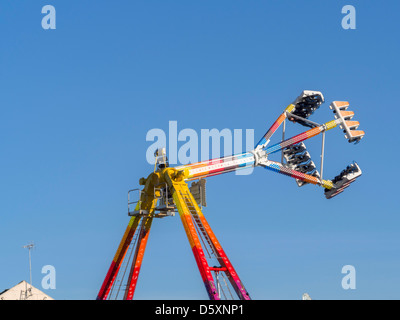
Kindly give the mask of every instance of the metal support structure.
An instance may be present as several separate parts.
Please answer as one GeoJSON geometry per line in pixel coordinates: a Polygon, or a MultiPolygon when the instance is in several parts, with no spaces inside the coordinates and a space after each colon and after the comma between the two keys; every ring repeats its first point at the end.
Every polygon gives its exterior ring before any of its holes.
{"type": "MultiPolygon", "coordinates": [[[[282,130],[282,141],[286,140],[285,139],[285,134],[286,124],[286,120],[283,121],[282,130]]],[[[284,163],[284,155],[283,150],[282,148],[281,155],[281,163],[284,163]]]]}
{"type": "Polygon", "coordinates": [[[325,130],[322,134],[322,141],[321,154],[321,158],[320,175],[321,179],[323,179],[323,171],[324,159],[324,155],[325,139],[325,130]]]}
{"type": "Polygon", "coordinates": [[[287,118],[292,118],[297,119],[310,124],[311,125],[313,126],[311,127],[317,127],[321,125],[317,123],[309,120],[305,118],[301,117],[291,113],[288,113],[287,118]]]}
{"type": "Polygon", "coordinates": [[[250,297],[239,277],[217,239],[190,191],[188,186],[184,180],[175,179],[173,175],[173,171],[167,173],[166,179],[168,184],[173,191],[173,197],[179,213],[193,253],[203,281],[210,299],[213,300],[219,300],[221,287],[218,288],[216,284],[216,274],[211,273],[224,272],[229,281],[231,286],[236,293],[239,299],[249,301],[250,297]],[[212,253],[214,259],[219,263],[221,267],[210,267],[204,252],[204,248],[201,244],[200,238],[203,238],[204,247],[208,246],[209,251],[206,251],[212,253]]]}
{"type": "Polygon", "coordinates": [[[136,250],[132,262],[132,266],[130,272],[124,297],[124,300],[132,300],[136,287],[139,275],[148,238],[153,219],[153,217],[146,217],[142,223],[141,228],[139,232],[138,238],[138,242],[136,246],[136,250]]]}
{"type": "Polygon", "coordinates": [[[228,293],[232,296],[231,289],[236,292],[239,299],[248,300],[250,297],[227,256],[211,229],[200,208],[190,191],[180,172],[172,168],[167,168],[150,175],[144,183],[145,187],[141,193],[141,199],[137,203],[135,212],[141,207],[149,214],[139,214],[132,216],[129,224],[98,295],[97,300],[111,299],[110,292],[116,284],[116,279],[129,247],[136,233],[135,249],[123,298],[125,300],[133,299],[146,246],[153,218],[159,217],[155,212],[157,200],[160,200],[159,194],[154,194],[155,186],[165,182],[172,195],[176,207],[178,211],[202,279],[210,300],[220,300],[222,291],[226,297],[228,293]],[[223,287],[221,281],[223,273],[228,280],[223,287]],[[219,267],[210,267],[211,260],[220,265],[219,267]]]}

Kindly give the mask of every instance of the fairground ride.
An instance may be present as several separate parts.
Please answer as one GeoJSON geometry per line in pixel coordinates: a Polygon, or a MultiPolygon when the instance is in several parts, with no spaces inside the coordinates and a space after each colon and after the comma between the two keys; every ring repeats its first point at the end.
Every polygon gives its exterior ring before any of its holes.
{"type": "Polygon", "coordinates": [[[322,187],[327,199],[338,195],[361,175],[361,170],[357,163],[353,162],[331,180],[322,179],[323,172],[325,132],[339,126],[348,142],[358,143],[364,136],[364,131],[358,130],[359,122],[352,120],[354,113],[348,109],[350,103],[343,101],[335,101],[330,104],[335,119],[321,125],[308,119],[325,101],[321,92],[305,90],[283,112],[251,151],[196,163],[174,167],[170,167],[166,155],[165,148],[157,149],[154,170],[147,177],[139,180],[142,189],[128,190],[128,213],[130,220],[97,297],[98,300],[113,299],[129,300],[133,299],[153,219],[171,216],[178,212],[208,295],[211,300],[234,299],[250,300],[250,296],[203,214],[202,209],[205,204],[205,178],[247,168],[259,167],[294,178],[299,187],[310,184],[322,187]],[[321,160],[319,172],[303,141],[307,140],[322,133],[321,160]],[[304,132],[285,140],[286,120],[310,128],[304,132]],[[282,138],[280,142],[269,146],[270,138],[282,124],[282,138]],[[269,156],[281,151],[281,162],[269,160],[269,156]],[[192,182],[190,188],[187,182],[192,182]],[[136,193],[136,199],[132,198],[136,193]]]}

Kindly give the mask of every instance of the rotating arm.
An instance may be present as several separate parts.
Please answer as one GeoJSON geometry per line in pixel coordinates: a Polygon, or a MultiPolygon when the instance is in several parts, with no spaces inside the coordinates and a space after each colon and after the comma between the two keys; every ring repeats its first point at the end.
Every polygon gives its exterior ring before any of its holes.
{"type": "Polygon", "coordinates": [[[333,120],[324,124],[306,131],[286,140],[283,141],[265,149],[267,154],[271,154],[279,151],[285,148],[311,138],[323,132],[331,129],[336,127],[340,122],[340,120],[333,120]]]}
{"type": "MultiPolygon", "coordinates": [[[[321,92],[304,90],[293,103],[288,106],[272,125],[256,145],[254,150],[243,153],[176,167],[178,171],[187,169],[185,176],[186,181],[209,177],[220,174],[258,166],[261,166],[272,171],[287,175],[303,182],[299,186],[308,183],[321,186],[325,188],[325,194],[328,199],[341,192],[361,174],[361,170],[356,163],[348,167],[332,180],[324,180],[321,178],[309,156],[305,158],[301,153],[296,160],[301,162],[303,158],[309,160],[305,160],[300,166],[295,166],[272,161],[268,159],[269,155],[295,147],[303,141],[309,139],[336,127],[340,127],[345,133],[345,137],[350,142],[354,142],[358,143],[364,135],[364,131],[358,130],[358,121],[351,121],[354,114],[354,112],[347,110],[349,103],[344,101],[334,101],[330,106],[334,113],[336,119],[320,125],[309,120],[308,117],[314,113],[325,100],[321,92]],[[312,128],[304,132],[268,147],[267,146],[272,136],[286,119],[312,128]]],[[[321,173],[322,171],[322,160],[321,162],[321,173]]],[[[321,156],[323,160],[323,154],[321,156]]]]}
{"type": "Polygon", "coordinates": [[[188,170],[188,176],[184,179],[189,181],[202,178],[206,178],[212,176],[247,168],[254,167],[255,163],[255,157],[253,153],[249,152],[245,152],[243,153],[219,158],[176,167],[177,170],[188,170]]]}

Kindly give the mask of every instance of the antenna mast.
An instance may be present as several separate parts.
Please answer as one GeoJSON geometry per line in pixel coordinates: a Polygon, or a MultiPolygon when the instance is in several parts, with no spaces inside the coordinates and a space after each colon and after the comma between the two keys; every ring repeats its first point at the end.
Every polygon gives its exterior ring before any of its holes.
{"type": "Polygon", "coordinates": [[[29,266],[30,280],[30,284],[32,288],[32,273],[31,269],[32,271],[31,264],[31,249],[35,246],[33,242],[30,243],[22,247],[25,248],[27,248],[29,252],[29,266]]]}

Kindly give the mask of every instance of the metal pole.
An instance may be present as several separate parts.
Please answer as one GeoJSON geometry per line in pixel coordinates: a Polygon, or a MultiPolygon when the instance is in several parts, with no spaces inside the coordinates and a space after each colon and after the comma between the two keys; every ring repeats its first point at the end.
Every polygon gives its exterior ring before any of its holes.
{"type": "Polygon", "coordinates": [[[319,126],[321,125],[317,123],[309,120],[305,118],[298,116],[294,114],[290,113],[289,119],[290,118],[295,118],[301,120],[310,124],[314,126],[315,127],[319,126]]]}
{"type": "MultiPolygon", "coordinates": [[[[282,141],[286,140],[285,139],[285,134],[286,120],[283,121],[282,134],[282,141]]],[[[282,148],[281,155],[281,163],[283,164],[284,157],[283,153],[283,149],[282,148]]]]}
{"type": "Polygon", "coordinates": [[[323,178],[323,170],[324,154],[325,137],[325,130],[322,135],[322,140],[321,157],[321,166],[320,171],[321,181],[323,178]]]}
{"type": "Polygon", "coordinates": [[[30,276],[30,284],[32,288],[32,273],[31,268],[32,270],[31,265],[31,247],[29,247],[29,260],[30,276]]]}
{"type": "Polygon", "coordinates": [[[34,244],[33,243],[29,243],[28,245],[23,246],[23,248],[27,248],[29,253],[29,268],[30,280],[30,284],[32,288],[32,275],[31,258],[31,250],[34,246],[34,244]]]}
{"type": "Polygon", "coordinates": [[[216,271],[216,281],[218,296],[220,300],[221,298],[220,288],[219,277],[219,273],[220,272],[216,271]]]}

